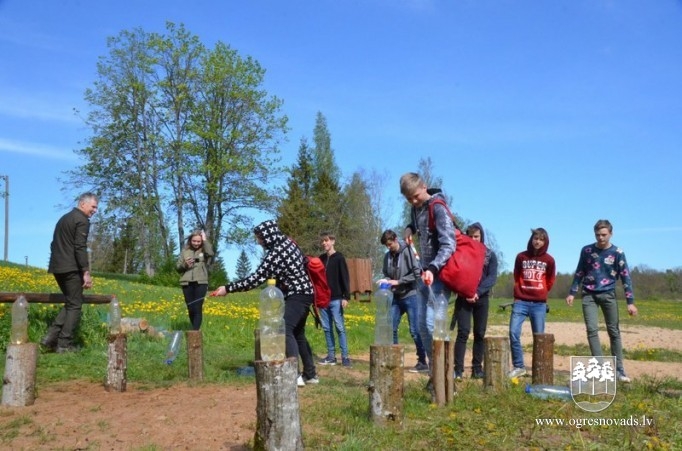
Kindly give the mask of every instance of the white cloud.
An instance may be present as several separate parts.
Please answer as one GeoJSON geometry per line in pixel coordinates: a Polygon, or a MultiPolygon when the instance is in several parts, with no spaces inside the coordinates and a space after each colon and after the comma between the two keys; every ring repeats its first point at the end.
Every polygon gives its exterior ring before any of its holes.
{"type": "Polygon", "coordinates": [[[16,141],[0,138],[0,153],[6,152],[11,153],[44,157],[62,160],[77,160],[77,156],[70,150],[66,150],[62,148],[36,143],[16,141]]]}

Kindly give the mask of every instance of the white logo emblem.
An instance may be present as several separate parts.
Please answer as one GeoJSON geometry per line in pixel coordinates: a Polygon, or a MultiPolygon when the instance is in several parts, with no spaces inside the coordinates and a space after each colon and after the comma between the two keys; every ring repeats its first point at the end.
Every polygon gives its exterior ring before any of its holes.
{"type": "Polygon", "coordinates": [[[583,410],[591,412],[598,412],[607,408],[614,400],[616,393],[616,372],[615,368],[616,360],[615,356],[570,356],[570,388],[573,401],[583,410]]]}

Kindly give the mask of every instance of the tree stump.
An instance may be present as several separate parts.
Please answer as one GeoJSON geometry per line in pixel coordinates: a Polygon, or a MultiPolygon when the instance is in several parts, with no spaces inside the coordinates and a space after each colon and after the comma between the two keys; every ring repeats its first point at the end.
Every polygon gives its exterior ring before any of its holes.
{"type": "Polygon", "coordinates": [[[434,390],[434,403],[440,406],[442,406],[453,401],[456,389],[454,379],[454,341],[448,340],[449,341],[435,339],[432,345],[431,373],[434,390]]]}
{"type": "Polygon", "coordinates": [[[299,409],[297,381],[298,375],[298,360],[292,357],[282,361],[254,361],[256,374],[257,396],[257,422],[254,443],[254,450],[303,450],[303,445],[299,409]]]}
{"type": "Polygon", "coordinates": [[[533,335],[533,349],[532,372],[532,384],[541,384],[554,385],[553,352],[553,348],[555,339],[553,334],[538,333],[533,335]]]}
{"type": "Polygon", "coordinates": [[[5,371],[4,375],[2,395],[2,405],[15,406],[29,406],[34,404],[35,398],[36,371],[38,352],[38,345],[35,343],[23,343],[21,344],[10,344],[7,346],[5,371]]]}
{"type": "Polygon", "coordinates": [[[122,333],[108,335],[108,356],[107,377],[105,383],[105,389],[108,391],[125,392],[127,387],[127,335],[122,333]]]}
{"type": "Polygon", "coordinates": [[[510,364],[510,346],[508,337],[484,337],[485,348],[484,353],[484,365],[485,369],[484,384],[485,389],[491,391],[500,391],[507,388],[508,384],[508,375],[510,364]]]}
{"type": "Polygon", "coordinates": [[[190,330],[186,332],[187,346],[188,359],[189,379],[193,381],[203,381],[204,376],[203,355],[203,336],[201,330],[190,330]]]}
{"type": "Polygon", "coordinates": [[[404,376],[404,345],[370,345],[370,379],[368,387],[370,417],[374,424],[382,426],[391,425],[402,427],[404,415],[403,410],[404,376]]]}

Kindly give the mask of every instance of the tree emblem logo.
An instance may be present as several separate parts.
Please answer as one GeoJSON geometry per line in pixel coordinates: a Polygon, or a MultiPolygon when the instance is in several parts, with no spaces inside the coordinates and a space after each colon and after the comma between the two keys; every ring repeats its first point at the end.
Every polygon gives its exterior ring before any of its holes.
{"type": "Polygon", "coordinates": [[[581,409],[591,412],[598,412],[607,408],[615,398],[617,385],[615,368],[616,360],[615,356],[570,356],[570,389],[573,400],[581,409]]]}

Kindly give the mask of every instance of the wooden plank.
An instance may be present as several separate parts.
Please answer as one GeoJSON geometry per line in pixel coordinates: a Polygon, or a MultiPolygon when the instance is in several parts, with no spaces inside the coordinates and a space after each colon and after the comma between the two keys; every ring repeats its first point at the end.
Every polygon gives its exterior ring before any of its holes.
{"type": "MultiPolygon", "coordinates": [[[[21,295],[23,295],[29,303],[50,303],[61,304],[65,303],[65,296],[61,293],[22,293],[0,292],[0,302],[5,303],[13,303],[21,295]]],[[[116,296],[112,295],[104,295],[91,294],[87,295],[84,295],[84,304],[108,304],[116,296]]]]}

